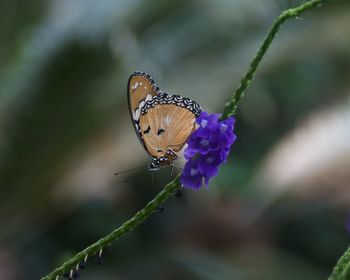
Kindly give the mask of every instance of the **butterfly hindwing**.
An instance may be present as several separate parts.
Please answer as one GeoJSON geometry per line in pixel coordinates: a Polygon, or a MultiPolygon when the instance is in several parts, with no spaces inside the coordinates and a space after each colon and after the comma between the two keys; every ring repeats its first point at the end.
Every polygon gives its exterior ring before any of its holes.
{"type": "Polygon", "coordinates": [[[182,108],[172,104],[166,104],[164,105],[157,105],[153,108],[149,110],[146,114],[141,116],[140,120],[141,132],[148,151],[152,156],[160,157],[165,155],[167,151],[171,149],[175,152],[177,152],[182,149],[189,135],[191,134],[195,127],[195,115],[190,111],[185,108],[182,108]]]}
{"type": "Polygon", "coordinates": [[[150,155],[156,158],[166,158],[168,163],[172,161],[176,157],[178,152],[182,149],[191,133],[192,133],[196,126],[195,118],[200,114],[200,108],[198,104],[187,98],[162,93],[146,103],[141,111],[140,122],[141,133],[145,144],[145,146],[150,155]]]}

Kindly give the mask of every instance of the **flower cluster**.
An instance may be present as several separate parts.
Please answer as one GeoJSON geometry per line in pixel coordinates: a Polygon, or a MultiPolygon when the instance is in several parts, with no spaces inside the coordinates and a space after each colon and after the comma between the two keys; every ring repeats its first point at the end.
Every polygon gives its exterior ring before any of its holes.
{"type": "Polygon", "coordinates": [[[233,117],[220,121],[220,114],[209,114],[203,111],[200,116],[196,120],[199,126],[197,130],[192,133],[187,142],[188,146],[184,151],[184,155],[187,160],[182,174],[180,178],[181,183],[186,187],[198,189],[202,186],[203,180],[208,186],[209,179],[217,174],[219,165],[224,162],[225,162],[230,151],[231,146],[236,139],[236,136],[233,131],[235,120],[233,117]]]}

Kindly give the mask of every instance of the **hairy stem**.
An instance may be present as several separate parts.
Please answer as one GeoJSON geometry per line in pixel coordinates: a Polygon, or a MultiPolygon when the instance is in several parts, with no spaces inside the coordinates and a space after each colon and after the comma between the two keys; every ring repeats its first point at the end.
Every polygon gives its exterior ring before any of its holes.
{"type": "Polygon", "coordinates": [[[346,252],[343,255],[338,261],[332,272],[331,277],[330,275],[329,280],[345,280],[350,279],[350,248],[348,248],[346,252]]]}
{"type": "Polygon", "coordinates": [[[179,181],[179,175],[173,181],[169,183],[163,188],[161,192],[157,194],[155,198],[149,202],[146,206],[135,214],[132,218],[125,222],[119,227],[106,236],[102,238],[82,251],[78,253],[60,266],[54,270],[49,274],[40,280],[47,280],[56,279],[56,277],[61,275],[65,272],[67,272],[73,269],[87,257],[97,254],[100,250],[110,245],[114,241],[118,239],[123,235],[133,230],[137,226],[150,216],[153,212],[158,211],[158,206],[162,205],[166,200],[173,196],[175,192],[181,188],[181,185],[179,181]]]}
{"type": "MultiPolygon", "coordinates": [[[[149,217],[153,212],[157,211],[158,207],[171,197],[173,196],[174,192],[180,189],[181,185],[179,179],[178,175],[173,181],[167,184],[159,194],[142,209],[139,211],[130,219],[106,236],[102,238],[95,243],[91,245],[68,260],[49,274],[40,280],[56,280],[65,272],[71,271],[87,257],[97,254],[101,250],[109,245],[114,241],[118,239],[126,233],[131,231],[149,217]]],[[[294,18],[301,14],[305,11],[319,5],[328,0],[311,0],[295,8],[284,11],[276,20],[251,63],[245,75],[242,79],[237,89],[233,95],[231,100],[226,104],[222,117],[224,119],[234,114],[235,114],[238,103],[242,99],[244,92],[251,82],[261,61],[276,35],[279,29],[284,22],[290,18],[294,18]]],[[[330,278],[333,280],[337,280],[342,278],[330,278]]]]}
{"type": "Polygon", "coordinates": [[[283,23],[287,20],[292,18],[296,18],[304,12],[321,4],[328,0],[313,0],[305,3],[297,7],[293,8],[283,11],[280,15],[276,20],[270,30],[252,61],[247,71],[233,95],[231,99],[225,106],[224,111],[221,118],[225,119],[232,115],[236,113],[237,105],[244,95],[245,91],[250,84],[254,78],[257,69],[265,54],[279,30],[283,23]]]}

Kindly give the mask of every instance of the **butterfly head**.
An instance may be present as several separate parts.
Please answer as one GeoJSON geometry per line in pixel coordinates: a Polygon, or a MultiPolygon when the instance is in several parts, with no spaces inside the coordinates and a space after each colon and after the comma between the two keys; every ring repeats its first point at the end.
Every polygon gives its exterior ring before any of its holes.
{"type": "Polygon", "coordinates": [[[149,165],[149,170],[152,171],[157,171],[159,170],[161,166],[163,166],[171,164],[172,160],[166,156],[163,156],[159,157],[154,157],[149,165]]]}

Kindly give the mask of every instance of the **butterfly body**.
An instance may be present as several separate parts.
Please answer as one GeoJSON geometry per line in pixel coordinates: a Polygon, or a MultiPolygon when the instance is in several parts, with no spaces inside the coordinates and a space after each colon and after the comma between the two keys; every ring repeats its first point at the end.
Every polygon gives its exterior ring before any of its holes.
{"type": "Polygon", "coordinates": [[[185,144],[190,134],[195,130],[196,126],[195,118],[202,112],[200,106],[195,102],[188,98],[182,97],[178,95],[170,95],[161,91],[148,74],[141,72],[135,72],[130,76],[128,84],[128,98],[130,114],[132,119],[137,136],[147,152],[152,156],[152,161],[149,166],[150,169],[156,169],[161,166],[169,165],[179,157],[178,154],[185,144]]]}

